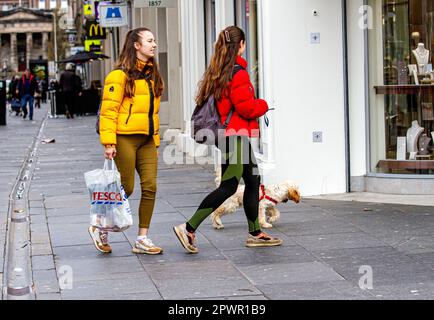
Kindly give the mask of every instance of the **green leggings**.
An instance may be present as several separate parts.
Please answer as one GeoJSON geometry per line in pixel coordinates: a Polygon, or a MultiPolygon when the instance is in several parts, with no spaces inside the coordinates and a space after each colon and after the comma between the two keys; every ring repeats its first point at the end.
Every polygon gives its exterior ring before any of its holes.
{"type": "Polygon", "coordinates": [[[115,162],[121,175],[121,181],[126,193],[128,197],[133,193],[135,172],[137,170],[140,178],[141,190],[141,197],[139,209],[139,228],[149,228],[154,208],[157,188],[157,176],[158,162],[157,149],[152,136],[142,135],[117,135],[117,154],[115,158],[115,162]]]}
{"type": "Polygon", "coordinates": [[[238,187],[241,178],[243,178],[245,185],[245,189],[243,199],[243,204],[248,223],[250,233],[256,233],[260,231],[258,219],[259,197],[260,177],[256,160],[248,138],[237,136],[226,138],[226,145],[222,151],[222,171],[221,183],[218,189],[211,193],[204,199],[196,212],[188,222],[187,228],[195,231],[203,221],[227,199],[235,193],[238,187]]]}

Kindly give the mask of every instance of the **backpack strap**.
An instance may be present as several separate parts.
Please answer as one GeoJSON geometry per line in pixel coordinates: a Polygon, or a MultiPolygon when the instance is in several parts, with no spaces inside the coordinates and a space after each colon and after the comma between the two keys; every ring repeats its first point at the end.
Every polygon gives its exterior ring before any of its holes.
{"type": "MultiPolygon", "coordinates": [[[[225,122],[223,126],[225,128],[227,128],[230,122],[232,117],[235,110],[235,108],[233,104],[232,103],[232,107],[225,122]]],[[[241,66],[242,65],[236,64],[235,64],[233,72],[233,78],[239,71],[244,70],[246,69],[241,66]]]]}

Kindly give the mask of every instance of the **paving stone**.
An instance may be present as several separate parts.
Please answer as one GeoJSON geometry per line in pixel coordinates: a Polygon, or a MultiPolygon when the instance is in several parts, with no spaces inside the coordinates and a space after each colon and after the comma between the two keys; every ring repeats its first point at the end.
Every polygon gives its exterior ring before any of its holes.
{"type": "Polygon", "coordinates": [[[72,268],[75,281],[95,281],[109,279],[116,279],[130,273],[140,273],[144,276],[145,275],[143,267],[137,257],[112,257],[105,255],[107,256],[98,256],[88,257],[84,259],[82,258],[70,258],[58,256],[55,257],[56,268],[58,269],[63,266],[70,267],[72,268]]]}
{"type": "Polygon", "coordinates": [[[276,284],[283,283],[293,283],[304,282],[308,283],[315,282],[341,280],[345,280],[329,266],[319,262],[306,262],[304,263],[290,263],[268,264],[242,266],[238,267],[254,285],[276,284]]]}
{"type": "Polygon", "coordinates": [[[325,219],[323,220],[317,220],[305,222],[294,222],[286,224],[279,223],[278,221],[274,224],[279,231],[289,236],[311,235],[315,235],[334,234],[343,233],[360,232],[360,229],[350,224],[341,221],[337,219],[325,219]]]}
{"type": "Polygon", "coordinates": [[[292,263],[311,262],[317,261],[319,260],[303,248],[299,246],[294,246],[281,246],[273,248],[259,248],[251,249],[247,248],[240,250],[224,250],[223,254],[237,266],[243,266],[247,265],[260,267],[266,264],[292,263]]]}
{"type": "Polygon", "coordinates": [[[43,224],[43,223],[47,224],[47,220],[45,214],[42,214],[38,215],[30,215],[30,222],[31,228],[33,224],[43,224]]]}
{"type": "Polygon", "coordinates": [[[365,269],[359,269],[363,266],[371,267],[374,285],[387,285],[399,283],[434,281],[434,275],[431,269],[422,263],[403,253],[389,247],[382,247],[380,248],[367,248],[332,250],[321,253],[322,260],[326,263],[346,279],[354,283],[358,284],[362,276],[366,273],[365,269]]]}
{"type": "Polygon", "coordinates": [[[291,283],[291,285],[283,284],[278,284],[262,285],[258,286],[259,290],[264,293],[265,297],[272,300],[371,300],[375,299],[368,291],[364,291],[352,284],[346,281],[325,281],[321,282],[299,283],[291,283]]]}
{"type": "Polygon", "coordinates": [[[48,217],[48,222],[50,226],[53,225],[64,225],[79,224],[81,225],[88,224],[90,220],[89,212],[88,214],[74,215],[70,215],[54,216],[52,215],[48,217]]]}
{"type": "Polygon", "coordinates": [[[430,252],[434,253],[434,238],[431,236],[413,236],[392,246],[401,252],[414,254],[423,253],[430,253],[430,252]]]}
{"type": "Polygon", "coordinates": [[[372,290],[369,290],[372,295],[377,299],[384,300],[434,300],[434,282],[426,282],[404,283],[406,284],[398,283],[390,285],[374,285],[372,290]]]}
{"type": "Polygon", "coordinates": [[[31,236],[30,237],[32,245],[35,244],[49,245],[50,241],[50,238],[48,233],[44,232],[31,232],[31,236]]]}
{"type": "Polygon", "coordinates": [[[291,238],[300,245],[310,251],[320,251],[330,249],[343,249],[352,248],[375,247],[380,247],[385,245],[385,244],[367,234],[363,233],[358,233],[354,232],[352,233],[330,234],[317,235],[295,236],[291,238]]]}
{"type": "Polygon", "coordinates": [[[52,250],[50,244],[40,244],[32,243],[31,246],[31,255],[34,256],[39,256],[52,255],[52,250]]]}
{"type": "Polygon", "coordinates": [[[57,274],[55,269],[47,270],[37,270],[33,269],[33,281],[35,286],[35,290],[38,300],[38,295],[46,293],[60,293],[59,282],[57,274]]]}
{"type": "Polygon", "coordinates": [[[46,255],[44,256],[33,256],[31,257],[32,263],[32,270],[46,270],[53,269],[55,268],[54,263],[53,256],[51,255],[46,255]]]}
{"type": "Polygon", "coordinates": [[[175,208],[184,207],[198,207],[200,204],[208,194],[209,193],[198,193],[198,194],[176,195],[167,195],[166,198],[168,203],[175,208]]]}
{"type": "Polygon", "coordinates": [[[36,300],[61,300],[62,297],[61,296],[60,292],[58,293],[41,293],[36,295],[36,300]]]}
{"type": "Polygon", "coordinates": [[[237,270],[228,261],[216,261],[204,262],[199,262],[171,263],[170,264],[146,265],[146,269],[152,278],[158,289],[164,299],[179,299],[217,297],[256,295],[261,293],[237,270]]]}
{"type": "Polygon", "coordinates": [[[73,288],[70,290],[66,289],[62,291],[62,297],[65,299],[76,297],[103,296],[110,296],[115,297],[120,295],[146,293],[158,293],[158,291],[149,279],[141,274],[127,274],[122,277],[118,277],[114,279],[106,279],[95,281],[82,281],[78,280],[73,282],[73,288]]]}
{"type": "MultiPolygon", "coordinates": [[[[244,301],[255,300],[260,300],[258,301],[265,300],[270,300],[263,295],[250,295],[246,296],[238,296],[220,297],[200,298],[194,298],[195,301],[196,300],[204,300],[202,301],[211,300],[218,300],[216,301],[226,300],[235,301],[240,300],[244,301]]],[[[188,300],[193,300],[193,299],[185,299],[188,300]]]]}
{"type": "Polygon", "coordinates": [[[62,299],[67,300],[97,300],[101,301],[108,300],[162,300],[161,296],[156,292],[146,292],[126,294],[106,295],[97,295],[97,293],[88,293],[84,292],[79,296],[70,295],[62,293],[62,299]]]}
{"type": "Polygon", "coordinates": [[[165,213],[176,212],[176,209],[167,202],[165,201],[157,201],[154,208],[154,213],[165,213]]]}

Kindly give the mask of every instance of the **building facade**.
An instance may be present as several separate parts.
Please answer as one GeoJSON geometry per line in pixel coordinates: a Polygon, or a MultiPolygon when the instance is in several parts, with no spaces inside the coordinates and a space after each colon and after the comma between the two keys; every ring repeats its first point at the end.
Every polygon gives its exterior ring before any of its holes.
{"type": "Polygon", "coordinates": [[[3,71],[16,73],[25,70],[29,65],[30,60],[44,59],[48,58],[49,37],[53,29],[52,17],[50,13],[38,10],[19,7],[17,8],[0,12],[0,59],[3,71]]]}
{"type": "MultiPolygon", "coordinates": [[[[277,183],[288,178],[299,183],[303,196],[363,191],[402,194],[434,194],[432,143],[433,135],[432,54],[434,27],[434,7],[430,0],[404,0],[399,2],[386,0],[177,0],[177,8],[132,8],[131,27],[146,26],[155,31],[160,47],[159,59],[168,88],[165,115],[165,138],[176,144],[177,148],[194,156],[212,155],[216,161],[220,158],[217,150],[195,144],[190,137],[189,121],[194,108],[194,102],[197,86],[210,59],[217,34],[228,25],[238,25],[246,31],[248,47],[245,57],[249,63],[249,72],[258,96],[265,99],[273,110],[268,113],[269,125],[261,118],[261,137],[253,142],[265,183],[277,183]]],[[[128,28],[121,28],[117,39],[120,44],[128,28]]],[[[104,72],[113,67],[113,62],[107,61],[104,72]]],[[[108,43],[106,54],[111,51],[108,43]]]]}

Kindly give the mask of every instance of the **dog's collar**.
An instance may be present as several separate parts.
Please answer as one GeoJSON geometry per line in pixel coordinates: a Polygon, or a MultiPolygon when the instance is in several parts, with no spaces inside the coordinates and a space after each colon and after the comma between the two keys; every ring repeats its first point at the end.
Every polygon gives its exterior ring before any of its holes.
{"type": "Polygon", "coordinates": [[[266,199],[272,202],[276,205],[278,204],[278,201],[277,201],[271,197],[266,194],[265,189],[265,185],[261,184],[260,188],[261,188],[262,195],[259,200],[260,201],[264,199],[266,199]]]}

